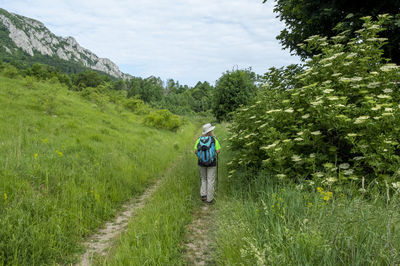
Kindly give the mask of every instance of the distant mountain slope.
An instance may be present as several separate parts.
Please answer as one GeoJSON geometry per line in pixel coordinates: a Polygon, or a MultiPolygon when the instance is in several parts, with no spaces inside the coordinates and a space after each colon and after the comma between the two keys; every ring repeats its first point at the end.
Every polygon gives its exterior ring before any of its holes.
{"type": "Polygon", "coordinates": [[[45,27],[44,24],[36,20],[8,12],[0,7],[0,59],[15,59],[18,61],[25,61],[29,63],[38,62],[60,67],[64,72],[79,72],[79,68],[90,68],[94,70],[100,71],[117,78],[129,78],[130,76],[120,71],[117,65],[110,60],[105,58],[100,58],[89,50],[81,47],[73,37],[69,37],[65,38],[57,36],[45,27]]]}

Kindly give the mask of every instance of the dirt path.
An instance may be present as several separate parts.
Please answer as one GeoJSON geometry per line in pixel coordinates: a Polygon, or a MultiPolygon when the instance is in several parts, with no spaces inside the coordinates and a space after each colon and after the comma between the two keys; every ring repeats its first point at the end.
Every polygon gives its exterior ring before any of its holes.
{"type": "MultiPolygon", "coordinates": [[[[123,205],[122,209],[123,211],[117,215],[115,219],[106,223],[103,228],[88,238],[88,239],[84,244],[86,248],[86,252],[82,255],[79,261],[76,265],[84,266],[91,265],[91,260],[94,256],[98,255],[103,256],[107,255],[112,246],[112,240],[116,239],[122,232],[126,229],[130,219],[135,213],[138,210],[143,207],[145,203],[153,194],[162,183],[163,178],[161,177],[154,185],[150,187],[138,198],[136,198],[123,205]]],[[[163,176],[168,176],[171,171],[175,168],[176,164],[180,161],[178,156],[178,159],[165,171],[163,176]]],[[[197,134],[193,141],[197,139],[198,134],[197,134]]],[[[185,155],[183,152],[181,156],[185,155]]],[[[208,211],[204,212],[208,214],[208,211]]],[[[204,206],[207,208],[209,206],[204,206]]]]}
{"type": "Polygon", "coordinates": [[[206,204],[205,204],[198,209],[194,216],[193,222],[187,226],[186,231],[186,241],[185,245],[186,249],[186,260],[189,265],[210,265],[214,264],[212,255],[213,243],[213,237],[212,233],[213,225],[214,210],[215,206],[206,204]]]}
{"type": "Polygon", "coordinates": [[[143,207],[146,200],[151,197],[155,190],[158,188],[162,181],[162,177],[152,186],[145,191],[140,197],[129,202],[122,207],[122,212],[118,214],[114,220],[106,223],[105,226],[96,233],[90,237],[88,239],[85,243],[86,251],[82,256],[79,263],[77,265],[83,266],[90,265],[91,258],[95,255],[99,255],[103,256],[107,254],[112,245],[112,240],[118,237],[126,228],[130,219],[135,213],[139,209],[143,207]]]}

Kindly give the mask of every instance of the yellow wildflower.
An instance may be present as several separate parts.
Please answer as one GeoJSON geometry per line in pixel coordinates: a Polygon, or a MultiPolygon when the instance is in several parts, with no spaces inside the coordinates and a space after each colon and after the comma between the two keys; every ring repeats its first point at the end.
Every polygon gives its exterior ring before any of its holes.
{"type": "Polygon", "coordinates": [[[38,157],[38,153],[34,153],[34,158],[37,159],[38,157]]]}
{"type": "Polygon", "coordinates": [[[63,153],[61,151],[57,150],[56,149],[56,153],[61,157],[63,157],[63,153]]]}
{"type": "Polygon", "coordinates": [[[328,191],[329,192],[325,192],[324,195],[323,200],[328,201],[332,199],[333,195],[333,193],[328,191]]]}
{"type": "Polygon", "coordinates": [[[317,191],[321,193],[322,191],[323,193],[323,188],[321,187],[317,187],[317,191]]]}
{"type": "Polygon", "coordinates": [[[6,193],[4,193],[4,200],[8,200],[6,199],[8,198],[6,193]]]}

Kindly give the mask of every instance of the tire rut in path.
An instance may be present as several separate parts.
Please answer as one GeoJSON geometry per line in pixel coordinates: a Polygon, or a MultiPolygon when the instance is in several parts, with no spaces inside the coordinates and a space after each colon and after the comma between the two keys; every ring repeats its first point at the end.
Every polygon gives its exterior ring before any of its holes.
{"type": "Polygon", "coordinates": [[[214,264],[213,259],[212,252],[214,239],[213,238],[212,231],[214,223],[213,224],[214,210],[214,206],[205,204],[200,207],[198,211],[194,214],[194,218],[191,224],[186,227],[186,239],[185,243],[186,253],[185,255],[187,263],[190,265],[210,265],[214,264]]]}
{"type": "Polygon", "coordinates": [[[86,248],[86,252],[82,256],[79,263],[77,264],[82,266],[91,265],[91,259],[94,255],[98,255],[105,256],[111,248],[112,244],[112,240],[117,238],[126,228],[129,222],[130,218],[134,215],[137,210],[142,208],[147,199],[150,198],[155,191],[160,185],[163,179],[164,178],[159,178],[156,183],[149,188],[138,198],[136,198],[123,205],[122,209],[123,211],[117,215],[115,219],[106,223],[103,228],[93,235],[89,237],[87,241],[84,244],[86,248]]]}

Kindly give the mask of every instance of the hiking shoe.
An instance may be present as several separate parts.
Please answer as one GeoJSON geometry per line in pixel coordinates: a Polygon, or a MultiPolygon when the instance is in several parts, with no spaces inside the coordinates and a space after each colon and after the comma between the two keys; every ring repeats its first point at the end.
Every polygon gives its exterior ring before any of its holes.
{"type": "Polygon", "coordinates": [[[213,200],[210,201],[207,201],[207,204],[212,205],[216,202],[213,200]]]}
{"type": "Polygon", "coordinates": [[[201,196],[201,200],[204,201],[206,201],[207,197],[208,196],[201,196]]]}

